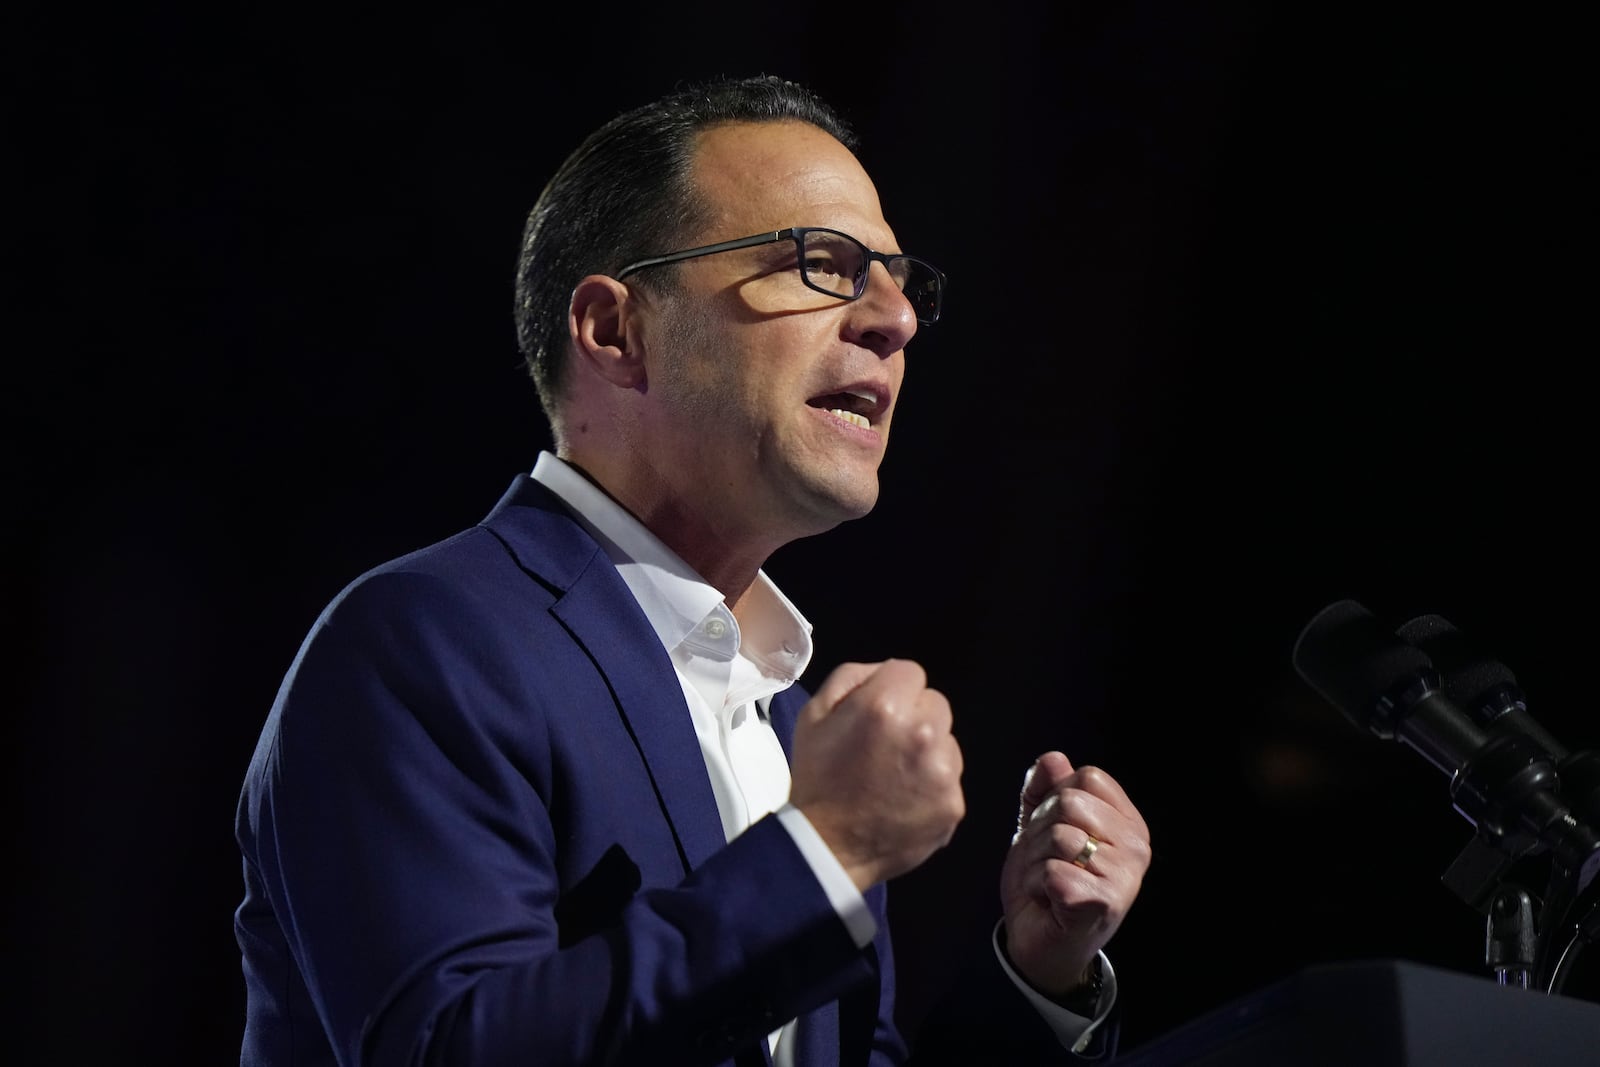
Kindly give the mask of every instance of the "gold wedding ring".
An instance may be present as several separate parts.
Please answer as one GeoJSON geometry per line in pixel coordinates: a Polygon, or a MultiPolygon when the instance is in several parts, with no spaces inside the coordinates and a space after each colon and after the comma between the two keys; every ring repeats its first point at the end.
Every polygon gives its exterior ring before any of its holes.
{"type": "Polygon", "coordinates": [[[1087,870],[1089,861],[1098,849],[1098,843],[1093,836],[1089,835],[1082,849],[1072,861],[1074,865],[1087,870]]]}

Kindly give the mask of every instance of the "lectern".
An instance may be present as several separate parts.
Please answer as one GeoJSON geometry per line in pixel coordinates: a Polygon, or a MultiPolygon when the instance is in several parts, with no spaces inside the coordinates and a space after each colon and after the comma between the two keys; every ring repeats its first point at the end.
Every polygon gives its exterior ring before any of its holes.
{"type": "Polygon", "coordinates": [[[1402,960],[1372,960],[1316,965],[1183,1024],[1158,1038],[1122,1052],[1115,1062],[1122,1067],[1403,1067],[1600,1067],[1600,1004],[1501,984],[1489,978],[1462,974],[1402,960]]]}

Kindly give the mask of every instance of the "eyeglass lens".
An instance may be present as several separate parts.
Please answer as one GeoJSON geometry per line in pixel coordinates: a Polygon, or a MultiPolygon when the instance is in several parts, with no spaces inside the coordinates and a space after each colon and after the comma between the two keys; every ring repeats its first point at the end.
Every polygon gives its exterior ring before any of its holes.
{"type": "MultiPolygon", "coordinates": [[[[815,288],[850,300],[858,297],[865,288],[870,261],[865,248],[853,238],[825,230],[805,230],[800,239],[800,255],[807,282],[815,288]]],[[[905,257],[890,257],[887,266],[893,279],[907,297],[919,319],[930,321],[937,317],[939,301],[939,281],[935,271],[919,261],[905,257]]]]}

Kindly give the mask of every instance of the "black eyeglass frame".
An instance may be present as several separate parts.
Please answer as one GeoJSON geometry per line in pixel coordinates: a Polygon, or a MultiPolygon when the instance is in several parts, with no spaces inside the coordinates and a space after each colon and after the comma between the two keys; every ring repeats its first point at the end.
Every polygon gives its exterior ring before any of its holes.
{"type": "Polygon", "coordinates": [[[871,249],[849,234],[827,227],[791,227],[783,229],[691,248],[635,261],[622,268],[615,276],[618,281],[639,270],[732,250],[759,246],[792,239],[795,243],[797,266],[803,283],[813,290],[847,302],[859,299],[865,291],[872,262],[881,262],[893,277],[893,261],[904,261],[916,264],[930,272],[937,280],[931,317],[917,314],[918,323],[930,326],[939,320],[947,278],[945,274],[926,260],[901,253],[890,254],[871,249]],[[827,233],[851,242],[863,250],[866,265],[854,282],[854,293],[847,295],[821,286],[811,280],[804,261],[805,235],[812,232],[827,233]]]}

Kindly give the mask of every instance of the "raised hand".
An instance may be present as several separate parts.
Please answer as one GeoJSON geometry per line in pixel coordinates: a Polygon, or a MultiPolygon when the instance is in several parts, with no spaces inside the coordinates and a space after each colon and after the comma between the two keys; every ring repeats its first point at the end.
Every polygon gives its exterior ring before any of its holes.
{"type": "Polygon", "coordinates": [[[951,732],[952,715],[947,697],[928,686],[924,669],[914,661],[894,659],[875,664],[843,663],[830,674],[800,713],[793,744],[790,799],[807,817],[861,890],[913,869],[949,842],[966,809],[960,782],[963,766],[961,750],[951,732]]]}
{"type": "Polygon", "coordinates": [[[1040,992],[1053,997],[1064,996],[1082,984],[1089,964],[1121,925],[1140,888],[1151,859],[1149,832],[1141,815],[1116,780],[1098,767],[1075,768],[1063,753],[1052,751],[1040,756],[1026,774],[1021,794],[1017,830],[1002,869],[1001,888],[1007,953],[1019,973],[1040,992]]]}

